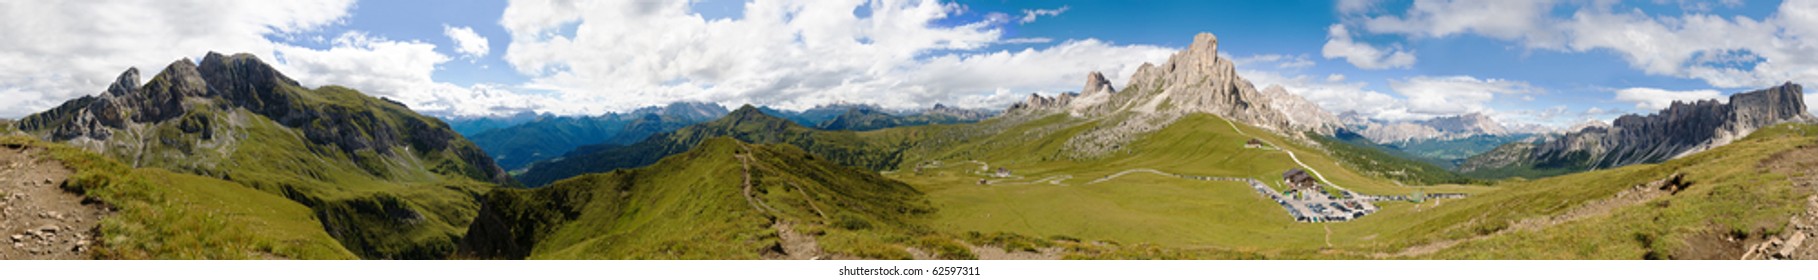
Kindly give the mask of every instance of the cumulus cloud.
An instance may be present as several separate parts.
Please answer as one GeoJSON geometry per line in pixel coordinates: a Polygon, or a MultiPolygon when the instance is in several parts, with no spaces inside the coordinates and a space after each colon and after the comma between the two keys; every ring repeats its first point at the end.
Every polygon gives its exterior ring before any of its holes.
{"type": "MultiPolygon", "coordinates": [[[[1649,74],[1702,80],[1711,86],[1721,88],[1755,88],[1772,86],[1787,81],[1818,81],[1818,56],[1809,55],[1818,51],[1818,0],[1791,0],[1782,2],[1769,16],[1758,18],[1706,14],[1710,5],[1680,3],[1687,12],[1677,15],[1649,14],[1639,9],[1618,7],[1612,1],[1481,1],[1417,0],[1406,12],[1377,15],[1361,9],[1351,12],[1367,32],[1424,37],[1475,35],[1515,42],[1526,48],[1567,52],[1610,51],[1620,56],[1632,67],[1649,74]]],[[[1738,2],[1721,2],[1721,7],[1737,6],[1738,2]]]]}
{"type": "Polygon", "coordinates": [[[499,115],[527,111],[542,111],[558,113],[583,113],[583,111],[551,111],[560,101],[544,96],[514,93],[502,85],[482,84],[462,86],[436,81],[431,79],[438,66],[452,59],[448,56],[435,51],[436,45],[420,41],[397,41],[357,31],[350,31],[335,37],[330,48],[320,49],[280,45],[276,52],[281,59],[274,66],[307,86],[340,85],[360,90],[366,94],[391,98],[410,105],[413,110],[432,115],[499,115]]]}
{"type": "Polygon", "coordinates": [[[933,1],[790,0],[748,2],[741,17],[707,20],[692,12],[685,1],[608,1],[586,2],[526,0],[510,2],[500,22],[512,37],[502,56],[515,70],[532,78],[526,88],[550,91],[567,106],[596,105],[606,110],[620,110],[681,100],[710,100],[728,103],[753,103],[798,108],[834,101],[876,103],[889,107],[919,107],[942,103],[998,108],[1014,101],[1013,97],[1027,92],[1077,90],[1087,71],[1131,72],[1136,64],[1163,60],[1172,50],[1154,46],[1118,45],[1096,40],[1073,40],[1042,48],[979,52],[983,47],[1031,41],[1002,38],[1006,18],[957,23],[949,19],[964,7],[933,1]]]}
{"type": "Polygon", "coordinates": [[[1405,68],[1414,64],[1416,59],[1412,51],[1404,51],[1397,48],[1390,49],[1378,48],[1367,43],[1354,41],[1347,27],[1342,24],[1333,24],[1328,29],[1328,40],[1322,49],[1323,58],[1343,58],[1348,62],[1359,68],[1369,69],[1405,68]]]}
{"type": "Polygon", "coordinates": [[[352,0],[280,1],[187,0],[183,1],[20,1],[1,4],[0,39],[0,66],[0,94],[0,117],[18,117],[54,106],[66,100],[99,92],[128,66],[154,73],[172,61],[186,57],[197,57],[210,51],[255,53],[267,58],[279,46],[268,38],[290,36],[338,23],[347,15],[352,0]]]}
{"type": "Polygon", "coordinates": [[[1416,0],[1403,15],[1371,17],[1363,21],[1364,30],[1375,33],[1396,33],[1427,37],[1443,37],[1455,34],[1470,33],[1501,39],[1522,39],[1535,43],[1557,42],[1556,33],[1532,32],[1536,30],[1544,30],[1549,21],[1543,20],[1556,0],[1505,1],[1433,0],[1416,0]]]}
{"type": "Polygon", "coordinates": [[[1408,79],[1390,82],[1390,88],[1407,98],[1409,111],[1416,114],[1439,115],[1452,115],[1491,111],[1487,104],[1499,95],[1526,95],[1540,92],[1539,90],[1525,82],[1496,79],[1480,79],[1468,76],[1457,76],[1439,77],[1417,76],[1408,79]]]}
{"type": "Polygon", "coordinates": [[[1650,112],[1664,109],[1676,102],[1695,102],[1701,100],[1710,100],[1714,99],[1720,102],[1726,101],[1718,90],[1702,90],[1676,91],[1653,88],[1626,88],[1615,91],[1615,100],[1635,103],[1635,108],[1650,112]]]}
{"type": "Polygon", "coordinates": [[[1065,12],[1071,8],[1068,6],[1063,6],[1056,9],[1026,9],[1022,10],[1023,14],[1022,18],[1018,20],[1018,23],[1025,24],[1032,23],[1042,16],[1057,16],[1065,12]]]}
{"type": "Polygon", "coordinates": [[[471,61],[487,55],[490,51],[489,40],[467,27],[455,27],[444,25],[444,35],[448,37],[453,41],[456,51],[471,61]]]}
{"type": "Polygon", "coordinates": [[[1312,102],[1333,113],[1353,112],[1372,119],[1396,121],[1429,119],[1435,117],[1474,113],[1490,114],[1504,121],[1519,119],[1534,121],[1539,114],[1560,114],[1547,111],[1519,111],[1499,112],[1489,106],[1497,97],[1506,96],[1521,98],[1544,93],[1544,89],[1533,86],[1525,82],[1499,79],[1484,79],[1468,76],[1416,76],[1389,82],[1390,92],[1374,91],[1367,82],[1349,80],[1342,74],[1315,75],[1302,73],[1302,68],[1282,67],[1294,63],[1287,55],[1257,55],[1241,58],[1253,63],[1239,64],[1238,72],[1258,87],[1277,85],[1312,102]]]}
{"type": "Polygon", "coordinates": [[[1389,120],[1402,120],[1430,118],[1432,116],[1416,115],[1408,111],[1405,100],[1379,91],[1368,89],[1368,83],[1360,81],[1347,81],[1343,75],[1333,74],[1322,76],[1303,74],[1304,68],[1284,67],[1284,65],[1297,63],[1282,58],[1299,56],[1266,54],[1241,58],[1237,64],[1240,75],[1258,87],[1281,86],[1292,94],[1296,94],[1330,112],[1340,114],[1349,112],[1359,114],[1369,118],[1389,120]]]}

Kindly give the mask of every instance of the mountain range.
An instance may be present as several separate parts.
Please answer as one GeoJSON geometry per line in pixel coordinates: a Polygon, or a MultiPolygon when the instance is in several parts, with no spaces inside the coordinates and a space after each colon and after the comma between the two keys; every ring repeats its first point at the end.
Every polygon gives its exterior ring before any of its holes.
{"type": "Polygon", "coordinates": [[[636,142],[657,133],[670,131],[686,126],[719,118],[728,111],[715,103],[679,102],[664,106],[643,108],[624,113],[612,113],[596,116],[545,116],[517,125],[485,131],[470,135],[474,143],[490,154],[504,169],[515,170],[523,168],[534,162],[554,158],[581,146],[601,144],[622,145],[636,142]]]}
{"type": "MultiPolygon", "coordinates": [[[[730,112],[718,104],[699,102],[678,102],[662,106],[646,107],[622,113],[610,113],[597,116],[566,116],[521,114],[503,117],[451,118],[450,125],[466,125],[474,127],[477,131],[463,133],[491,155],[506,170],[521,170],[536,162],[560,157],[580,147],[594,145],[627,145],[641,141],[653,135],[720,118],[730,112]],[[477,129],[484,126],[511,123],[517,124],[487,129],[477,129]]],[[[964,109],[937,104],[930,109],[892,112],[876,105],[862,104],[833,104],[819,106],[801,111],[787,110],[759,107],[763,113],[788,119],[802,126],[826,130],[849,130],[862,131],[904,126],[968,123],[984,119],[994,115],[990,110],[964,109]]]]}
{"type": "Polygon", "coordinates": [[[761,109],[746,105],[719,119],[686,127],[670,132],[659,133],[636,143],[625,145],[600,144],[580,147],[559,158],[538,162],[516,178],[531,186],[541,186],[565,178],[588,173],[605,172],[621,168],[634,168],[654,163],[665,157],[687,151],[703,141],[718,137],[731,137],[743,142],[764,144],[781,143],[791,144],[845,165],[875,170],[896,166],[896,155],[910,143],[901,139],[907,137],[903,133],[887,131],[856,132],[852,131],[832,131],[812,129],[784,119],[766,114],[761,109]]]}
{"type": "Polygon", "coordinates": [[[1812,122],[1816,119],[1807,110],[1801,85],[1787,83],[1776,87],[1730,95],[1728,102],[1705,100],[1693,102],[1676,102],[1657,113],[1644,116],[1635,114],[1621,116],[1607,126],[1587,125],[1576,131],[1533,143],[1521,142],[1511,143],[1471,158],[1460,167],[1460,171],[1503,176],[1542,176],[1644,163],[1653,163],[1681,157],[1727,144],[1748,135],[1755,130],[1786,122],[1812,122]]]}

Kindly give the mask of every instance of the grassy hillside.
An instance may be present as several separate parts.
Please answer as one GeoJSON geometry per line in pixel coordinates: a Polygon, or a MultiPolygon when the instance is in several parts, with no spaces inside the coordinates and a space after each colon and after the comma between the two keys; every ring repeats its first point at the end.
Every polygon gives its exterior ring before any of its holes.
{"type": "Polygon", "coordinates": [[[116,211],[102,220],[94,257],[109,259],[351,259],[356,257],[324,232],[310,209],[279,196],[251,189],[232,182],[192,175],[180,174],[154,168],[131,168],[112,159],[65,145],[43,142],[25,137],[12,136],[0,138],[0,144],[48,150],[53,158],[76,172],[64,186],[112,207],[116,211]]]}
{"type": "Polygon", "coordinates": [[[670,156],[648,167],[579,176],[533,190],[497,190],[486,195],[486,207],[464,240],[463,251],[480,258],[587,259],[753,259],[800,253],[783,249],[799,240],[784,240],[798,234],[831,254],[870,258],[909,258],[902,242],[925,232],[917,226],[932,209],[916,189],[863,170],[840,166],[825,159],[787,145],[746,144],[726,137],[707,139],[688,152],[670,156]]]}
{"type": "MultiPolygon", "coordinates": [[[[1684,191],[1643,201],[1608,206],[1607,213],[1533,230],[1514,230],[1462,242],[1452,248],[1427,257],[1442,258],[1636,259],[1643,258],[1701,259],[1709,258],[1734,259],[1741,255],[1745,242],[1724,241],[1728,239],[1756,242],[1788,230],[1788,217],[1807,210],[1803,200],[1815,193],[1810,184],[1795,186],[1795,181],[1811,181],[1818,158],[1818,125],[1784,124],[1757,131],[1742,140],[1712,150],[1657,164],[1644,164],[1506,184],[1510,191],[1488,195],[1437,219],[1459,221],[1470,219],[1488,228],[1510,227],[1520,216],[1557,215],[1567,209],[1582,207],[1580,201],[1606,198],[1633,185],[1682,173],[1690,184],[1684,191]],[[1485,209],[1507,209],[1492,212],[1485,209]]],[[[1453,237],[1474,235],[1452,232],[1453,237]]]]}
{"type": "MultiPolygon", "coordinates": [[[[1195,115],[1139,140],[1120,155],[1098,160],[1068,160],[1059,145],[1092,124],[1059,117],[1030,121],[994,135],[969,139],[938,153],[914,154],[908,162],[924,164],[918,173],[906,168],[887,174],[923,190],[940,210],[930,227],[946,232],[1003,232],[1026,236],[1053,236],[1131,244],[1152,244],[1162,248],[1235,252],[1268,258],[1486,258],[1545,259],[1736,258],[1746,243],[1723,238],[1759,241],[1785,230],[1787,217],[1804,210],[1800,202],[1814,192],[1792,186],[1789,171],[1775,171],[1765,166],[1802,166],[1809,171],[1817,162],[1785,163],[1798,157],[1788,150],[1818,154],[1818,126],[1788,125],[1764,130],[1723,148],[1657,165],[1642,165],[1528,181],[1515,179],[1490,186],[1437,185],[1407,186],[1358,172],[1332,158],[1346,158],[1347,146],[1325,145],[1333,156],[1242,124],[1231,125],[1210,115],[1195,115]],[[1280,207],[1239,183],[1188,180],[1141,171],[1105,179],[1120,172],[1146,169],[1175,174],[1260,178],[1272,182],[1285,169],[1298,166],[1281,151],[1242,148],[1243,141],[1251,137],[1280,145],[1339,185],[1368,195],[1456,192],[1473,194],[1470,198],[1433,200],[1420,203],[1381,202],[1382,211],[1352,222],[1316,224],[1292,222],[1280,207]],[[1638,201],[1616,199],[1622,191],[1667,177],[1681,172],[1693,185],[1679,194],[1638,201]],[[987,175],[1000,166],[1014,172],[1010,178],[997,178],[987,175]]],[[[1095,257],[1146,258],[1145,253],[1095,257]]]]}
{"type": "MultiPolygon", "coordinates": [[[[152,153],[114,154],[117,158],[135,159],[140,166],[155,166],[217,177],[288,198],[313,209],[327,233],[342,241],[346,247],[367,258],[441,258],[453,250],[455,242],[480,206],[474,198],[493,187],[481,170],[464,162],[479,150],[463,140],[431,145],[428,141],[382,151],[375,149],[350,150],[337,144],[325,145],[311,139],[320,139],[244,109],[232,109],[228,112],[190,111],[185,119],[208,119],[215,123],[239,122],[239,126],[220,126],[212,132],[185,133],[177,122],[152,127],[163,141],[143,149],[152,153]],[[231,137],[236,146],[224,151],[203,149],[207,137],[231,137]],[[436,145],[456,145],[437,149],[436,145]]],[[[304,125],[303,130],[331,131],[318,134],[371,133],[364,130],[418,126],[432,123],[402,106],[381,101],[342,87],[328,87],[298,93],[318,109],[365,117],[348,120],[318,120],[304,125]],[[381,113],[359,113],[370,109],[381,113]]],[[[402,133],[450,132],[444,128],[402,133]]]]}
{"type": "Polygon", "coordinates": [[[1029,236],[1067,236],[1085,240],[1101,240],[1130,244],[1154,244],[1169,248],[1206,248],[1277,255],[1317,250],[1325,244],[1323,225],[1292,222],[1282,208],[1240,183],[1196,181],[1138,171],[1095,183],[1091,182],[1127,171],[1147,169],[1175,174],[1251,178],[1275,183],[1283,171],[1300,167],[1282,150],[1245,148],[1245,142],[1254,137],[1294,151],[1299,158],[1339,185],[1366,194],[1393,195],[1426,192],[1484,192],[1491,188],[1471,186],[1408,187],[1353,171],[1317,150],[1261,129],[1227,122],[1212,115],[1194,114],[1140,139],[1116,156],[1090,160],[1069,160],[1061,146],[1067,139],[1096,124],[1055,116],[1016,125],[1001,133],[965,141],[939,153],[917,154],[908,162],[927,163],[918,175],[907,165],[888,176],[907,182],[928,193],[930,198],[941,210],[932,226],[946,231],[1004,232],[1029,236]],[[985,174],[1000,167],[1013,171],[1012,178],[993,178],[985,174]],[[991,181],[989,185],[977,185],[979,178],[991,181]]]}

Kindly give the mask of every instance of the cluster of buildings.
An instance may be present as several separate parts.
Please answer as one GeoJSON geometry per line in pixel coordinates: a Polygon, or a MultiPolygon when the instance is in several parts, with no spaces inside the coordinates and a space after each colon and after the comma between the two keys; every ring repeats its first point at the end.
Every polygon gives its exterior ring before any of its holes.
{"type": "Polygon", "coordinates": [[[1296,168],[1283,173],[1283,181],[1289,189],[1285,195],[1271,195],[1276,202],[1285,208],[1292,218],[1299,222],[1328,222],[1353,220],[1375,212],[1379,209],[1366,199],[1360,198],[1356,195],[1346,191],[1339,197],[1335,197],[1327,193],[1326,188],[1304,170],[1296,168]]]}

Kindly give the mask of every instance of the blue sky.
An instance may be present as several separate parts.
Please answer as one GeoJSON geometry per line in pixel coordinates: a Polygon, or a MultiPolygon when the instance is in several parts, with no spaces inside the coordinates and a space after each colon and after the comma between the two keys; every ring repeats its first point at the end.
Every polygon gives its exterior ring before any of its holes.
{"type": "Polygon", "coordinates": [[[1240,72],[1259,87],[1279,85],[1332,111],[1396,120],[1484,112],[1504,121],[1562,126],[1634,112],[1652,112],[1675,100],[1712,98],[1789,81],[1818,79],[1818,36],[1818,19],[1807,18],[1818,6],[1810,1],[1568,0],[1544,1],[1358,0],[1328,1],[743,1],[739,0],[665,1],[380,1],[316,0],[263,6],[216,0],[187,0],[223,10],[207,14],[246,15],[221,19],[155,20],[161,13],[179,15],[195,12],[130,1],[32,4],[12,11],[0,34],[19,41],[0,42],[0,62],[46,68],[44,72],[0,72],[0,94],[25,97],[0,100],[0,117],[15,117],[102,90],[113,75],[130,66],[150,72],[179,57],[197,58],[208,51],[253,52],[308,85],[341,84],[402,101],[436,115],[497,115],[526,110],[564,114],[594,114],[677,101],[751,103],[798,108],[833,102],[875,103],[898,108],[950,105],[1001,108],[1032,92],[1047,94],[1077,90],[1088,71],[1104,71],[1119,85],[1140,63],[1160,61],[1203,31],[1218,35],[1221,53],[1239,62],[1240,72]],[[81,32],[109,22],[136,22],[138,29],[73,38],[55,32],[81,32]],[[73,56],[78,63],[56,63],[39,56],[73,56]],[[72,46],[124,44],[143,46],[91,49],[72,46]],[[97,7],[131,11],[114,18],[97,7]],[[47,48],[61,44],[80,51],[47,48]]]}

